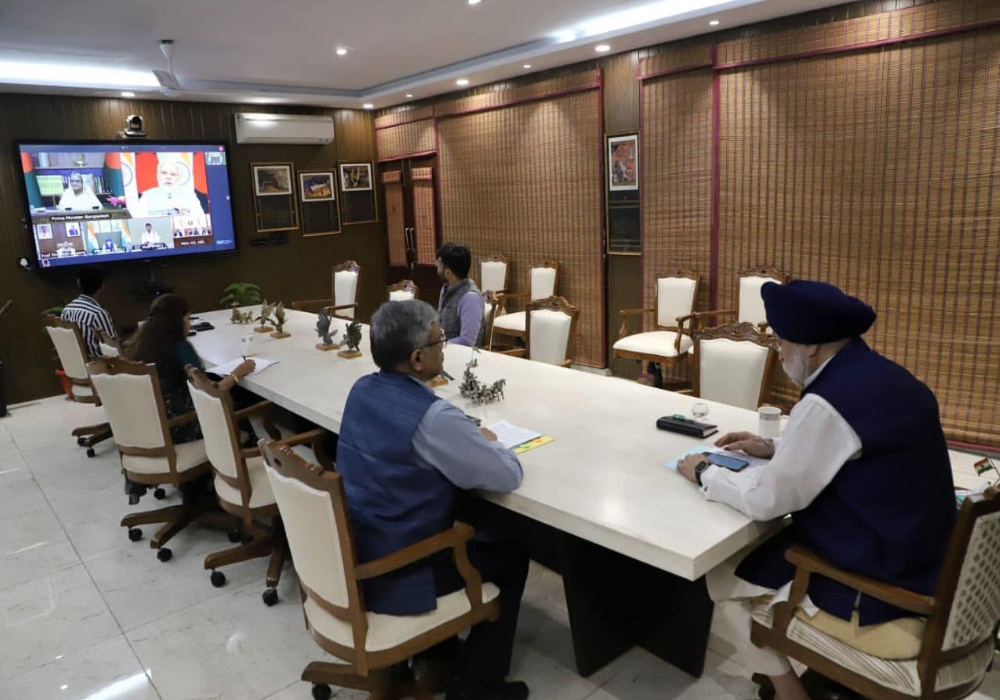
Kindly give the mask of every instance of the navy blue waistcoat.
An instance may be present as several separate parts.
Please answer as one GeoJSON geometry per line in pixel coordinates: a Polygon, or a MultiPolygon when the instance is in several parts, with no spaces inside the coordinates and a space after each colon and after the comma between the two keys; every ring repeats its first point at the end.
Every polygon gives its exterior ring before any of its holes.
{"type": "MultiPolygon", "coordinates": [[[[809,506],[793,515],[792,525],[747,556],[737,569],[738,577],[776,590],[793,578],[794,568],[784,560],[785,549],[794,544],[804,545],[839,568],[926,595],[933,595],[956,516],[952,476],[936,398],[928,387],[903,368],[868,348],[859,338],[838,352],[813,382],[801,393],[813,394],[826,400],[858,434],[862,445],[860,457],[846,462],[833,480],[809,506]]],[[[813,602],[823,611],[849,621],[857,599],[857,591],[814,573],[808,591],[813,602]]],[[[860,625],[877,624],[911,614],[863,594],[858,603],[860,625]]]]}
{"type": "MultiPolygon", "coordinates": [[[[355,383],[348,397],[338,440],[336,466],[343,479],[359,561],[363,563],[385,556],[447,529],[452,525],[456,488],[436,470],[418,466],[412,443],[414,433],[429,408],[439,398],[404,374],[383,371],[362,378],[355,383]]],[[[362,583],[367,608],[371,611],[399,615],[418,614],[436,609],[434,573],[429,559],[362,583]]]]}

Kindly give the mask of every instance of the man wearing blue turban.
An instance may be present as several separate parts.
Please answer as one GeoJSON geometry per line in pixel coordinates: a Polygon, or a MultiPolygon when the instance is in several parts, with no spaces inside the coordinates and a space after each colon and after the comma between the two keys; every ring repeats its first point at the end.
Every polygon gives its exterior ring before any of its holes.
{"type": "MultiPolygon", "coordinates": [[[[769,605],[788,599],[794,568],[783,556],[793,544],[808,548],[836,567],[924,595],[933,595],[956,515],[950,462],[934,393],[906,369],[873,351],[861,337],[877,318],[871,306],[827,283],[797,280],[785,285],[767,283],[761,289],[767,320],[777,338],[783,370],[801,388],[801,399],[792,410],[782,439],[766,440],[747,432],[727,433],[715,444],[771,460],[764,466],[734,472],[707,464],[701,454],[684,459],[680,471],[700,486],[707,499],[725,503],[760,522],[792,514],[791,524],[767,542],[728,561],[707,575],[708,588],[723,622],[734,626],[729,639],[743,650],[748,668],[768,675],[780,700],[802,700],[809,696],[785,656],[750,644],[751,612],[762,596],[771,596],[769,605]]],[[[905,611],[822,576],[813,575],[798,614],[819,630],[871,655],[895,659],[916,658],[924,623],[905,611]]]]}

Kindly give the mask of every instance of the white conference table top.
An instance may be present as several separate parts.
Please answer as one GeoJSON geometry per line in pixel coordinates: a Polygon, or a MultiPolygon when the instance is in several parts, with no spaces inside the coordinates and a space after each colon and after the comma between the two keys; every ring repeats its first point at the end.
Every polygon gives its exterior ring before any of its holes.
{"type": "MultiPolygon", "coordinates": [[[[458,386],[472,350],[451,344],[445,350],[445,370],[456,379],[436,392],[487,425],[502,420],[555,437],[554,441],[520,455],[525,478],[520,489],[508,494],[483,494],[492,501],[514,511],[689,580],[695,580],[744,547],[758,540],[776,525],[756,523],[727,506],[706,501],[697,487],[663,465],[700,442],[711,443],[714,437],[701,440],[655,429],[656,417],[676,413],[689,415],[694,398],[623,380],[486,352],[478,352],[477,377],[486,384],[505,377],[505,400],[480,407],[459,395],[458,386]]],[[[240,383],[251,391],[333,432],[338,432],[348,391],[357,379],[377,369],[371,359],[365,325],[361,358],[347,359],[316,349],[315,315],[290,310],[285,330],[293,336],[279,340],[253,332],[251,326],[230,324],[228,310],[199,314],[216,327],[190,339],[203,359],[212,366],[239,357],[241,337],[253,333],[253,355],[280,362],[240,383]]],[[[707,401],[711,409],[706,420],[719,424],[720,431],[757,429],[756,412],[707,401]]],[[[345,322],[335,318],[333,328],[342,328],[335,341],[343,337],[345,322]]]]}

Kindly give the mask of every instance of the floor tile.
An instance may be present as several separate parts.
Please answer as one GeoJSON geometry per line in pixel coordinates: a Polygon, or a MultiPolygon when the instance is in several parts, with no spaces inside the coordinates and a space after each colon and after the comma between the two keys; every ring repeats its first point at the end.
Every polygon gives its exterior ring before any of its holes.
{"type": "Polygon", "coordinates": [[[8,679],[52,661],[60,654],[64,655],[117,635],[120,631],[84,566],[79,566],[0,591],[0,680],[8,679]]]}
{"type": "Polygon", "coordinates": [[[61,655],[42,666],[4,682],[0,682],[0,697],[12,700],[92,700],[97,697],[112,700],[161,700],[124,636],[119,635],[105,641],[77,651],[61,655]]]}

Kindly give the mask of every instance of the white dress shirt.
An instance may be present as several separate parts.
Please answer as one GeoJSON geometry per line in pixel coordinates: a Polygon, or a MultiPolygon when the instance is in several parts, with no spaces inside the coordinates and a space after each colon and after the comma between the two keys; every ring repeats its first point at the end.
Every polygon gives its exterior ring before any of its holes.
{"type": "MultiPolygon", "coordinates": [[[[708,500],[725,503],[756,521],[771,520],[804,509],[828,486],[846,462],[860,456],[862,444],[857,434],[846,421],[825,399],[813,394],[806,394],[792,410],[782,438],[774,440],[775,454],[766,465],[735,472],[713,465],[702,472],[702,489],[708,500]]],[[[828,360],[807,378],[805,385],[812,383],[828,364],[828,360]]]]}
{"type": "Polygon", "coordinates": [[[148,190],[141,195],[137,203],[130,207],[130,212],[135,216],[152,216],[182,214],[205,214],[200,201],[193,190],[180,187],[166,187],[160,186],[148,190]]]}

